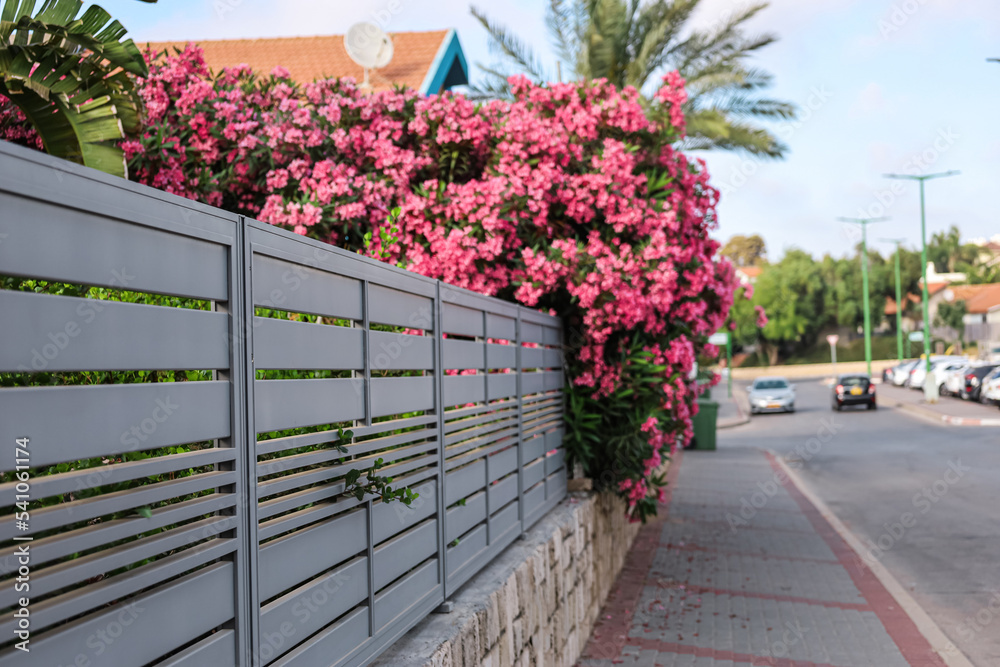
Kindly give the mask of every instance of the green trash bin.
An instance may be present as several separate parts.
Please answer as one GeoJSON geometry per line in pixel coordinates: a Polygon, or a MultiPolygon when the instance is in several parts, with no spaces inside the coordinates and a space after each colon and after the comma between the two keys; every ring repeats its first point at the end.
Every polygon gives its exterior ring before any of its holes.
{"type": "Polygon", "coordinates": [[[716,437],[719,403],[703,398],[698,398],[699,413],[693,417],[693,449],[700,450],[716,450],[716,437]]]}

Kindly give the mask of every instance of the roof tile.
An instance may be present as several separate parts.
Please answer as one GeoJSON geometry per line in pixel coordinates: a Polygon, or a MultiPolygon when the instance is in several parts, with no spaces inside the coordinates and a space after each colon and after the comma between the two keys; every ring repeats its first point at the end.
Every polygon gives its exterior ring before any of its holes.
{"type": "MultiPolygon", "coordinates": [[[[292,79],[300,83],[308,83],[317,79],[351,77],[360,82],[363,78],[363,69],[347,55],[342,34],[321,36],[218,40],[201,40],[195,41],[203,50],[206,63],[210,69],[217,72],[223,68],[247,64],[257,73],[267,75],[277,66],[284,66],[289,72],[292,79]]],[[[389,33],[393,43],[393,59],[385,68],[370,71],[370,80],[374,90],[389,90],[396,84],[419,90],[449,31],[438,31],[389,33]]],[[[176,48],[183,49],[188,41],[148,43],[156,51],[176,48]]]]}

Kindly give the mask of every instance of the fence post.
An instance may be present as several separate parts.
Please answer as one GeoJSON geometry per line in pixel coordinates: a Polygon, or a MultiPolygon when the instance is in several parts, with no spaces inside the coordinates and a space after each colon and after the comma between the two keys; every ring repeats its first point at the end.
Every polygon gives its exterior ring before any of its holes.
{"type": "Polygon", "coordinates": [[[437,507],[438,523],[439,580],[442,585],[444,598],[446,601],[450,593],[447,580],[447,554],[446,531],[447,523],[446,508],[446,468],[444,400],[443,317],[442,282],[437,279],[435,294],[435,310],[433,324],[435,341],[433,370],[435,381],[435,405],[437,417],[438,461],[437,507]]]}
{"type": "Polygon", "coordinates": [[[259,646],[259,612],[260,606],[257,576],[258,569],[256,443],[254,408],[253,320],[255,313],[252,290],[252,265],[253,253],[245,216],[240,216],[234,249],[233,268],[231,279],[231,369],[234,398],[232,407],[234,444],[238,449],[236,464],[244,469],[236,471],[244,486],[236,507],[243,512],[242,539],[238,541],[236,594],[237,654],[248,667],[253,667],[259,646]]]}
{"type": "Polygon", "coordinates": [[[523,535],[525,530],[524,473],[523,407],[522,374],[522,307],[517,305],[517,312],[515,334],[515,340],[516,352],[515,356],[516,372],[517,427],[518,431],[517,463],[518,469],[518,495],[520,534],[523,535]]]}

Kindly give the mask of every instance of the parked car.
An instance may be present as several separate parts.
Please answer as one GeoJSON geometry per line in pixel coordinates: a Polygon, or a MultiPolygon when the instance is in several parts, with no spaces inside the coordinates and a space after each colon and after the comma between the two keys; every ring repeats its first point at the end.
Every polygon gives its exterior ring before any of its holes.
{"type": "Polygon", "coordinates": [[[968,365],[968,360],[961,358],[943,360],[932,364],[932,369],[935,380],[938,386],[938,396],[947,395],[947,389],[946,384],[947,380],[952,374],[959,373],[968,365]]]}
{"type": "Polygon", "coordinates": [[[966,363],[953,370],[947,372],[943,384],[943,388],[939,393],[943,395],[960,396],[965,382],[965,377],[973,367],[973,364],[966,363]]]}
{"type": "Polygon", "coordinates": [[[895,367],[894,370],[892,380],[892,384],[896,386],[904,386],[905,382],[909,379],[910,373],[916,366],[920,359],[905,362],[895,367]]]}
{"type": "Polygon", "coordinates": [[[1000,404],[1000,366],[991,373],[983,378],[981,385],[980,402],[986,404],[1000,404]]]}
{"type": "Polygon", "coordinates": [[[960,396],[966,400],[979,401],[982,387],[982,381],[995,370],[1000,366],[1000,364],[988,364],[982,366],[972,367],[965,377],[965,383],[960,396]]]}
{"type": "Polygon", "coordinates": [[[877,409],[876,387],[867,375],[845,374],[838,377],[832,390],[831,405],[832,409],[838,411],[842,410],[844,406],[857,405],[864,405],[870,410],[877,409]]]}
{"type": "MultiPolygon", "coordinates": [[[[920,360],[910,372],[909,380],[907,386],[912,389],[917,390],[922,390],[927,376],[927,370],[925,360],[920,360]]],[[[940,380],[938,373],[949,364],[963,364],[967,361],[964,357],[945,356],[931,356],[931,368],[935,375],[936,380],[940,380]]]]}
{"type": "Polygon", "coordinates": [[[795,386],[783,377],[762,377],[757,379],[747,388],[751,414],[767,412],[795,412],[795,386]]]}

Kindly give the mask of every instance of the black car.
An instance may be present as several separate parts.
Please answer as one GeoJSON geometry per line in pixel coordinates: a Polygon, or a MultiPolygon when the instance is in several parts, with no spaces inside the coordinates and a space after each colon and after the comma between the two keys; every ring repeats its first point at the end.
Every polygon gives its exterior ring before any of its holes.
{"type": "Polygon", "coordinates": [[[832,409],[839,411],[845,406],[854,405],[866,405],[869,410],[877,409],[876,388],[867,375],[846,374],[838,377],[832,391],[832,409]]]}
{"type": "Polygon", "coordinates": [[[971,367],[965,376],[963,388],[961,392],[961,397],[968,400],[975,401],[979,401],[981,392],[983,379],[994,371],[999,366],[996,364],[977,366],[971,367]]]}

